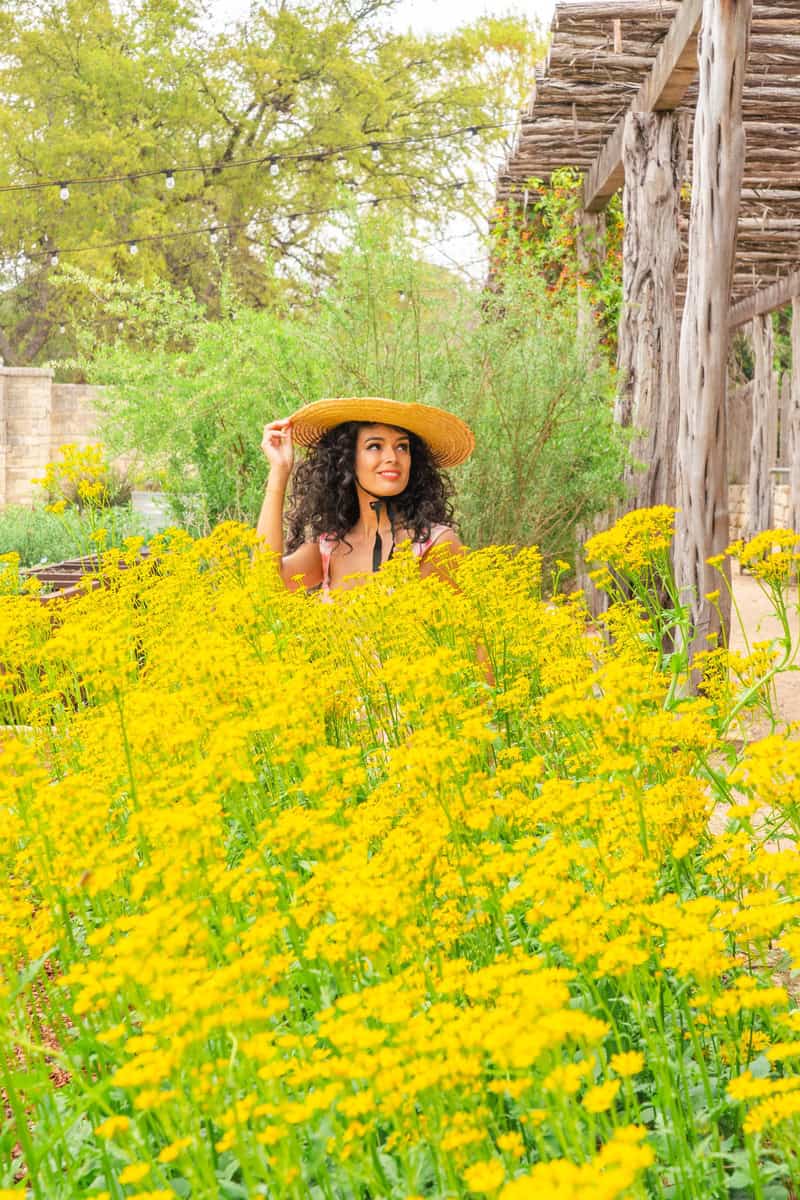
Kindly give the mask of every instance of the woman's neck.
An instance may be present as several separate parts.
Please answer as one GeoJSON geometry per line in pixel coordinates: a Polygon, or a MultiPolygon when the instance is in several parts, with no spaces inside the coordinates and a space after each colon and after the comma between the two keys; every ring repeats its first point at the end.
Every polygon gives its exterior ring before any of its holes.
{"type": "MultiPolygon", "coordinates": [[[[377,526],[381,534],[391,533],[393,527],[387,507],[387,499],[376,497],[365,491],[358,483],[356,489],[359,506],[359,516],[352,531],[356,536],[374,534],[377,526]]],[[[390,504],[393,497],[388,497],[390,504]]]]}

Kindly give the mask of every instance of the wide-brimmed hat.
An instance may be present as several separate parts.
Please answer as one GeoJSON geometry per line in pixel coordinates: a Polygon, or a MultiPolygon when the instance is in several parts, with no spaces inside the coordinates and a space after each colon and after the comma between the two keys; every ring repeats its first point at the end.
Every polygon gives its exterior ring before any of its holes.
{"type": "Polygon", "coordinates": [[[299,445],[308,447],[317,443],[326,431],[346,422],[355,421],[388,425],[405,429],[419,436],[427,445],[436,464],[443,467],[454,466],[466,460],[474,450],[475,438],[469,426],[454,414],[433,406],[373,397],[324,398],[300,408],[290,418],[293,440],[299,445]]]}

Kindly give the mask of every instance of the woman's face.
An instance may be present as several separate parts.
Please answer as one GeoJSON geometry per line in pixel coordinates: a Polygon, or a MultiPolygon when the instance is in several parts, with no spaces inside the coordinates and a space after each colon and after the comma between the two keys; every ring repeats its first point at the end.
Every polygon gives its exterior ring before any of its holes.
{"type": "Polygon", "coordinates": [[[375,424],[362,427],[358,430],[355,453],[355,472],[357,480],[366,491],[380,497],[392,497],[401,494],[408,485],[411,465],[411,445],[408,433],[387,425],[375,424]]]}

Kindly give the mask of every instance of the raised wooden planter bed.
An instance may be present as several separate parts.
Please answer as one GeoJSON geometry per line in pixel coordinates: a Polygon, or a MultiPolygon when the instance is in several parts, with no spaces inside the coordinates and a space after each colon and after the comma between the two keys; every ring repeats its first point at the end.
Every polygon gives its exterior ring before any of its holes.
{"type": "MultiPolygon", "coordinates": [[[[67,600],[85,593],[85,585],[82,581],[85,576],[96,574],[99,569],[98,555],[90,555],[23,570],[20,575],[27,578],[34,577],[40,581],[44,590],[31,597],[43,604],[50,604],[58,601],[67,600]]],[[[143,546],[138,555],[139,559],[149,557],[149,549],[143,546]]],[[[99,577],[91,581],[92,589],[100,587],[103,581],[99,577]]],[[[127,564],[120,560],[119,569],[125,569],[127,564]]]]}

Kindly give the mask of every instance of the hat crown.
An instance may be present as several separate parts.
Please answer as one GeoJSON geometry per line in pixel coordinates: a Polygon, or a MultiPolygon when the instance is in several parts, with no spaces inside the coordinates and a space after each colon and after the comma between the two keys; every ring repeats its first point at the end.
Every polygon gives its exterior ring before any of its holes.
{"type": "Polygon", "coordinates": [[[298,445],[313,446],[330,429],[350,421],[385,424],[405,429],[421,438],[428,446],[435,462],[442,467],[457,465],[467,459],[474,448],[475,440],[471,429],[456,415],[438,407],[411,402],[403,402],[381,397],[341,397],[322,399],[301,407],[290,418],[293,439],[298,445]]]}

